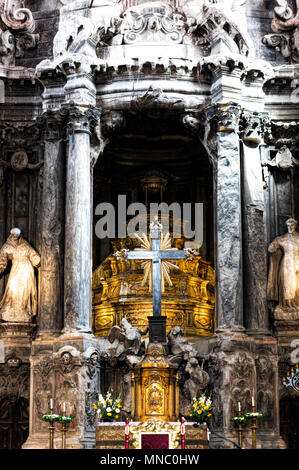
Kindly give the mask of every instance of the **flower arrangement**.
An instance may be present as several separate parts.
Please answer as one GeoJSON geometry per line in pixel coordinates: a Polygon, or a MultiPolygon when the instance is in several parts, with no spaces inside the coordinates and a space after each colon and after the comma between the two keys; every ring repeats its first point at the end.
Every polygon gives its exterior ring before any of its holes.
{"type": "Polygon", "coordinates": [[[247,412],[243,415],[239,416],[235,416],[231,418],[232,421],[237,424],[247,424],[249,418],[262,418],[263,416],[263,414],[259,412],[247,412]]]}
{"type": "Polygon", "coordinates": [[[211,399],[211,393],[208,398],[206,395],[206,391],[204,391],[204,393],[198,398],[194,397],[192,400],[191,405],[192,409],[190,415],[195,420],[200,423],[204,423],[206,420],[212,416],[212,411],[214,407],[214,406],[211,399]]]}
{"type": "Polygon", "coordinates": [[[99,394],[98,402],[92,406],[97,412],[100,421],[112,421],[119,418],[119,414],[123,406],[120,397],[120,395],[116,398],[113,397],[110,391],[105,394],[99,394]]]}
{"type": "Polygon", "coordinates": [[[54,422],[58,420],[59,419],[59,415],[55,414],[44,414],[40,419],[40,420],[45,421],[49,421],[54,422]]]}
{"type": "Polygon", "coordinates": [[[64,423],[68,423],[72,422],[72,417],[68,416],[59,416],[58,420],[60,420],[58,421],[64,423]]]}
{"type": "Polygon", "coordinates": [[[245,413],[244,417],[249,418],[262,418],[263,416],[264,415],[260,412],[249,412],[245,413]]]}
{"type": "Polygon", "coordinates": [[[247,423],[247,419],[244,414],[244,416],[235,416],[230,419],[235,423],[240,424],[245,424],[247,423]]]}

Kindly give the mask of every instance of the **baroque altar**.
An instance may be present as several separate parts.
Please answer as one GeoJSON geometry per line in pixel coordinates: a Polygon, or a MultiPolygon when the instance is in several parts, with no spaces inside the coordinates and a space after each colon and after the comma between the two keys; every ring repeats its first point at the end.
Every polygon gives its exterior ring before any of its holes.
{"type": "MultiPolygon", "coordinates": [[[[141,260],[128,260],[115,257],[115,253],[123,249],[134,249],[140,245],[140,240],[128,238],[113,241],[113,253],[100,264],[93,274],[93,328],[95,336],[106,336],[113,325],[120,325],[122,318],[126,318],[132,325],[144,330],[148,324],[148,317],[152,311],[152,296],[147,284],[143,283],[144,276],[142,262],[141,260]]],[[[176,326],[180,326],[189,337],[198,336],[212,336],[215,328],[215,272],[210,262],[206,261],[198,254],[193,254],[186,259],[172,261],[178,268],[171,271],[171,284],[165,285],[165,289],[162,295],[162,315],[167,316],[167,331],[176,326]]],[[[181,248],[184,244],[184,239],[176,239],[174,243],[181,248]]]]}

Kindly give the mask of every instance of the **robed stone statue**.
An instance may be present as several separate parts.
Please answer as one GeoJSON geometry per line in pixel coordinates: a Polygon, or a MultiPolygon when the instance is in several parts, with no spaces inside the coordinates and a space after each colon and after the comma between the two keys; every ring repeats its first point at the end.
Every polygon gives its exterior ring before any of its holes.
{"type": "Polygon", "coordinates": [[[4,272],[11,261],[11,268],[4,295],[0,303],[0,320],[8,322],[31,322],[33,317],[37,315],[37,291],[34,267],[38,267],[40,263],[40,255],[21,237],[21,230],[17,228],[12,228],[10,235],[0,251],[0,275],[4,272]]]}
{"type": "Polygon", "coordinates": [[[275,317],[281,316],[287,319],[294,319],[299,318],[299,235],[296,231],[297,221],[293,219],[288,219],[286,223],[288,230],[287,234],[277,237],[269,246],[268,250],[271,254],[270,261],[270,267],[268,280],[267,297],[268,300],[278,302],[278,306],[275,310],[275,317]]]}

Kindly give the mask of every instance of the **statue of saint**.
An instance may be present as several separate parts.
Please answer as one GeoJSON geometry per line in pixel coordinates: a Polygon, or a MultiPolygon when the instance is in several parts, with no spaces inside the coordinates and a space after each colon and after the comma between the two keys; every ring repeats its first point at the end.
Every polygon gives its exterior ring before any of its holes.
{"type": "Polygon", "coordinates": [[[275,315],[280,312],[295,312],[299,313],[299,235],[296,231],[297,220],[292,219],[288,219],[286,223],[288,229],[288,233],[282,236],[277,237],[269,246],[268,250],[271,254],[269,275],[268,279],[267,298],[270,301],[277,301],[279,304],[275,311],[275,315]]]}
{"type": "Polygon", "coordinates": [[[36,251],[21,237],[21,230],[17,228],[12,228],[10,235],[0,251],[0,275],[4,272],[7,267],[9,261],[11,261],[12,266],[4,294],[0,304],[0,317],[2,321],[11,322],[32,322],[32,317],[37,315],[37,291],[34,271],[34,267],[38,267],[40,263],[40,257],[36,251]]]}

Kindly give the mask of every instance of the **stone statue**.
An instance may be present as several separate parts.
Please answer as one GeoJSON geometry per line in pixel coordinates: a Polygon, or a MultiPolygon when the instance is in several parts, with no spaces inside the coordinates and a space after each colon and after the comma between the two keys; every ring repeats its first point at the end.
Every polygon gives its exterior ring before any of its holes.
{"type": "Polygon", "coordinates": [[[191,357],[186,366],[185,371],[188,374],[189,378],[185,381],[184,386],[184,391],[185,397],[189,399],[190,402],[193,397],[199,397],[203,391],[207,386],[209,384],[210,380],[208,373],[203,370],[199,365],[198,361],[195,357],[191,357]]]}
{"type": "Polygon", "coordinates": [[[21,237],[21,230],[17,228],[12,228],[10,235],[0,251],[0,275],[4,272],[11,260],[12,266],[6,288],[0,306],[0,316],[2,321],[11,322],[31,322],[33,316],[37,316],[37,291],[34,271],[34,267],[38,267],[40,263],[40,257],[36,251],[21,237]]]}
{"type": "Polygon", "coordinates": [[[106,351],[111,358],[120,360],[124,360],[128,356],[135,356],[139,354],[142,343],[142,335],[146,335],[147,331],[142,332],[137,328],[133,327],[124,317],[121,322],[123,328],[116,326],[112,327],[110,331],[108,336],[108,340],[111,345],[106,351]]]}
{"type": "Polygon", "coordinates": [[[294,319],[299,318],[299,235],[296,231],[297,221],[293,219],[288,219],[286,223],[288,229],[288,233],[282,236],[277,237],[269,246],[268,250],[271,254],[269,275],[268,279],[267,300],[278,302],[278,306],[275,310],[275,318],[279,319],[281,315],[287,319],[294,319]]]}
{"type": "Polygon", "coordinates": [[[197,354],[196,350],[193,348],[192,344],[187,341],[184,337],[184,332],[179,326],[175,326],[167,335],[169,344],[169,351],[171,356],[170,361],[172,363],[176,363],[177,361],[181,362],[183,360],[187,361],[191,357],[195,357],[197,354]]]}
{"type": "Polygon", "coordinates": [[[186,365],[185,370],[185,375],[186,379],[183,385],[180,396],[180,413],[185,416],[189,415],[191,408],[191,400],[195,397],[199,397],[210,382],[210,378],[207,372],[204,371],[200,366],[197,359],[191,356],[186,365]]]}

